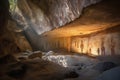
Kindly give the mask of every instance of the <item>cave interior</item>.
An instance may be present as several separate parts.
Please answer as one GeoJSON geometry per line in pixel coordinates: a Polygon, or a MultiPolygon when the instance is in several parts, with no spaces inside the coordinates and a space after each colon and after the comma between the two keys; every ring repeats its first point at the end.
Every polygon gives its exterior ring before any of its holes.
{"type": "Polygon", "coordinates": [[[120,80],[120,8],[119,10],[120,4],[120,0],[1,0],[0,5],[0,80],[120,80]]]}

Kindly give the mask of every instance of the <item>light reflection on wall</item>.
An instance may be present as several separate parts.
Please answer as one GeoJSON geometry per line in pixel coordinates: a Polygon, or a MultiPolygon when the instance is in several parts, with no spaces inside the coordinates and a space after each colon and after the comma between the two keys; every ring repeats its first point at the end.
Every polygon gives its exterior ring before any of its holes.
{"type": "Polygon", "coordinates": [[[95,36],[82,38],[78,36],[74,37],[71,38],[72,43],[71,46],[71,50],[72,52],[76,52],[82,54],[86,54],[91,56],[106,55],[112,55],[119,54],[118,49],[120,47],[114,47],[118,45],[116,44],[119,44],[119,41],[117,41],[119,37],[119,34],[117,33],[111,33],[113,34],[98,35],[95,36]],[[115,37],[117,38],[112,38],[115,37]]]}
{"type": "Polygon", "coordinates": [[[91,52],[93,53],[91,53],[93,56],[96,55],[94,56],[98,55],[97,50],[97,48],[95,47],[93,48],[92,48],[91,52]]]}
{"type": "Polygon", "coordinates": [[[49,38],[45,37],[46,38],[40,38],[38,41],[40,42],[38,43],[37,44],[41,45],[38,47],[44,51],[56,50],[60,50],[60,51],[64,49],[67,51],[72,52],[83,54],[86,54],[91,56],[106,55],[111,55],[120,54],[120,50],[119,46],[120,48],[119,43],[120,45],[119,38],[119,33],[113,33],[109,34],[101,34],[93,36],[87,37],[83,37],[81,38],[80,36],[72,37],[67,37],[51,38],[53,37],[49,38]]]}
{"type": "Polygon", "coordinates": [[[80,53],[94,56],[94,55],[97,56],[95,55],[100,55],[100,48],[99,50],[100,42],[99,41],[94,39],[92,40],[91,40],[88,38],[83,38],[75,37],[77,38],[72,38],[72,47],[71,45],[72,49],[71,51],[80,53]],[[77,45],[76,46],[76,44],[77,44],[77,45]]]}

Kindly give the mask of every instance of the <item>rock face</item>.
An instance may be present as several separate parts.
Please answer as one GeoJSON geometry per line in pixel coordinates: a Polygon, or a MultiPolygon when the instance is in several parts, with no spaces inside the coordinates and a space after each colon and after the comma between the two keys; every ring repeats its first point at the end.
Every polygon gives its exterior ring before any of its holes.
{"type": "Polygon", "coordinates": [[[119,55],[120,53],[120,41],[119,43],[120,37],[119,38],[120,32],[119,33],[120,28],[120,18],[119,13],[120,15],[120,10],[116,8],[120,5],[120,1],[118,0],[115,2],[112,0],[108,0],[110,1],[103,1],[97,4],[84,9],[84,14],[78,19],[74,22],[69,24],[66,26],[50,31],[45,33],[40,36],[36,36],[36,34],[34,34],[31,35],[30,34],[35,32],[31,31],[30,33],[27,29],[27,32],[29,32],[27,35],[30,35],[29,38],[34,36],[34,40],[31,40],[32,43],[35,48],[39,50],[39,49],[44,51],[65,49],[65,50],[73,52],[82,53],[90,55],[94,55],[96,56],[101,55],[105,56],[106,55],[119,55]]]}
{"type": "Polygon", "coordinates": [[[15,52],[17,47],[14,42],[12,38],[12,36],[10,32],[8,31],[7,27],[9,16],[9,4],[8,0],[1,0],[0,7],[0,57],[4,55],[9,53],[9,55],[11,51],[11,53],[14,52],[15,52]]]}
{"type": "Polygon", "coordinates": [[[1,30],[0,28],[1,32],[0,30],[0,36],[2,34],[4,29],[6,28],[2,26],[6,26],[7,21],[9,13],[8,10],[9,12],[9,5],[8,0],[1,0],[0,7],[0,26],[1,30]]]}
{"type": "Polygon", "coordinates": [[[57,50],[62,49],[73,52],[86,54],[92,56],[90,55],[95,56],[103,55],[101,56],[112,55],[119,55],[120,53],[120,44],[119,39],[120,41],[120,36],[119,36],[120,34],[119,29],[120,31],[120,26],[119,26],[109,29],[96,33],[84,36],[80,36],[64,37],[48,37],[50,36],[46,37],[42,37],[36,40],[39,40],[39,42],[37,46],[38,46],[38,48],[44,51],[54,50],[57,49],[57,50]]]}
{"type": "Polygon", "coordinates": [[[92,4],[94,4],[100,1],[101,0],[54,0],[56,1],[50,0],[31,0],[27,1],[23,0],[18,0],[18,9],[19,9],[21,13],[20,14],[18,10],[17,12],[18,16],[24,19],[20,21],[22,22],[22,24],[26,25],[28,27],[32,28],[35,33],[40,34],[46,31],[48,31],[52,29],[57,28],[66,24],[74,20],[80,16],[83,9],[83,8],[88,6],[92,4]]]}
{"type": "Polygon", "coordinates": [[[34,53],[28,56],[29,59],[40,58],[42,58],[42,53],[41,52],[38,52],[34,53]]]}
{"type": "Polygon", "coordinates": [[[27,39],[33,47],[34,51],[35,50],[40,46],[38,45],[37,47],[36,45],[37,40],[40,34],[45,33],[43,32],[49,31],[53,29],[57,28],[66,24],[69,23],[77,18],[81,15],[83,8],[88,6],[92,4],[94,4],[102,0],[54,0],[56,1],[50,0],[32,0],[26,1],[28,0],[18,0],[17,5],[14,16],[13,16],[19,26],[23,31],[27,39]]]}
{"type": "Polygon", "coordinates": [[[22,50],[25,51],[23,50],[28,49],[28,46],[31,50],[31,48],[29,44],[23,36],[20,36],[23,34],[19,33],[21,34],[15,32],[16,23],[15,22],[11,17],[10,13],[9,12],[9,4],[8,0],[1,0],[0,7],[0,58],[8,54],[18,53],[19,52],[22,50]],[[24,45],[24,49],[23,47],[24,45]]]}
{"type": "Polygon", "coordinates": [[[84,14],[78,19],[74,22],[69,24],[66,26],[50,31],[40,35],[35,34],[35,32],[31,29],[30,28],[25,30],[25,33],[28,39],[31,43],[34,48],[35,49],[45,51],[65,49],[65,50],[73,52],[82,53],[90,55],[94,55],[96,56],[101,55],[105,56],[106,55],[116,55],[120,54],[120,36],[119,38],[120,32],[120,10],[116,8],[120,5],[120,1],[118,0],[115,2],[112,0],[108,0],[110,1],[101,1],[101,2],[97,4],[84,9],[84,14]]]}

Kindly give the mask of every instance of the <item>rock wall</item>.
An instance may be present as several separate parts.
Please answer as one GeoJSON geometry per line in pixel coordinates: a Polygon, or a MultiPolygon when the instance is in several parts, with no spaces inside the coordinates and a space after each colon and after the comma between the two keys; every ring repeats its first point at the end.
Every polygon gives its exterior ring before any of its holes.
{"type": "Polygon", "coordinates": [[[21,30],[17,25],[15,21],[12,19],[10,20],[8,20],[8,24],[7,29],[9,31],[10,35],[9,35],[13,40],[13,42],[18,46],[15,46],[21,50],[19,51],[23,51],[30,50],[32,51],[32,47],[31,46],[23,34],[21,30]]]}
{"type": "Polygon", "coordinates": [[[21,12],[22,15],[19,15],[20,13],[18,11],[16,12],[18,15],[24,18],[24,21],[20,21],[27,26],[32,28],[34,32],[38,33],[36,34],[40,34],[42,33],[64,25],[74,20],[80,16],[84,7],[86,7],[92,4],[94,4],[100,1],[101,0],[18,0],[18,7],[21,12]]]}
{"type": "Polygon", "coordinates": [[[8,0],[1,0],[0,7],[0,35],[3,35],[3,32],[5,32],[6,27],[3,26],[7,26],[7,25],[9,14],[9,5],[8,0]]]}
{"type": "Polygon", "coordinates": [[[115,33],[105,34],[101,34],[93,36],[83,38],[79,37],[80,36],[74,37],[72,38],[71,51],[85,54],[92,55],[115,55],[120,54],[120,41],[119,43],[120,38],[120,36],[119,38],[120,33],[116,32],[115,33]]]}
{"type": "Polygon", "coordinates": [[[120,55],[120,34],[119,29],[120,31],[120,26],[116,26],[118,27],[110,28],[108,29],[103,31],[87,35],[79,36],[68,37],[62,38],[63,37],[59,38],[48,38],[48,40],[46,36],[46,38],[42,38],[39,40],[40,42],[39,44],[41,48],[39,49],[46,51],[53,50],[53,51],[57,49],[59,50],[60,49],[64,49],[71,52],[74,52],[82,54],[93,55],[97,56],[98,55],[120,55]]]}
{"type": "Polygon", "coordinates": [[[28,47],[26,48],[31,50],[31,48],[29,44],[25,39],[24,37],[24,41],[22,41],[21,40],[20,38],[21,38],[21,33],[16,33],[15,30],[16,25],[15,21],[11,18],[11,14],[9,12],[9,4],[8,0],[1,0],[0,5],[0,58],[6,55],[11,54],[18,53],[22,51],[25,51],[26,47],[25,49],[25,45],[28,47]],[[22,44],[27,43],[24,45],[22,44]],[[20,44],[20,40],[21,42],[20,44]]]}
{"type": "Polygon", "coordinates": [[[53,29],[57,28],[66,24],[69,23],[77,18],[81,15],[83,8],[88,6],[92,4],[94,4],[102,0],[18,0],[16,9],[13,17],[16,21],[18,25],[23,31],[25,36],[32,46],[34,50],[38,49],[37,45],[35,45],[38,41],[40,36],[39,35],[47,31],[49,31],[53,29]]]}
{"type": "Polygon", "coordinates": [[[39,49],[44,50],[42,51],[47,51],[54,50],[52,51],[63,50],[70,51],[70,37],[60,38],[53,38],[43,37],[45,38],[40,38],[38,43],[39,47],[39,49]]]}
{"type": "MultiPolygon", "coordinates": [[[[11,50],[12,49],[8,47],[15,45],[13,44],[15,43],[13,43],[11,38],[9,37],[11,37],[9,31],[7,29],[8,20],[9,16],[9,4],[8,0],[1,0],[0,5],[0,57],[6,55],[4,54],[8,54],[8,52],[6,52],[11,50]]],[[[14,51],[14,50],[13,49],[13,51],[14,51]]]]}

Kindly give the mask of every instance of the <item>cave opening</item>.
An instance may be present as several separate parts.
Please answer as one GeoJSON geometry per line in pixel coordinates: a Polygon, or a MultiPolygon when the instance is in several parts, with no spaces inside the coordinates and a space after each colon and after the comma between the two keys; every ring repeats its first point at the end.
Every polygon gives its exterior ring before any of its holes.
{"type": "Polygon", "coordinates": [[[1,0],[0,7],[0,80],[120,80],[120,23],[120,12],[119,8],[120,2],[119,0],[1,0]]]}

